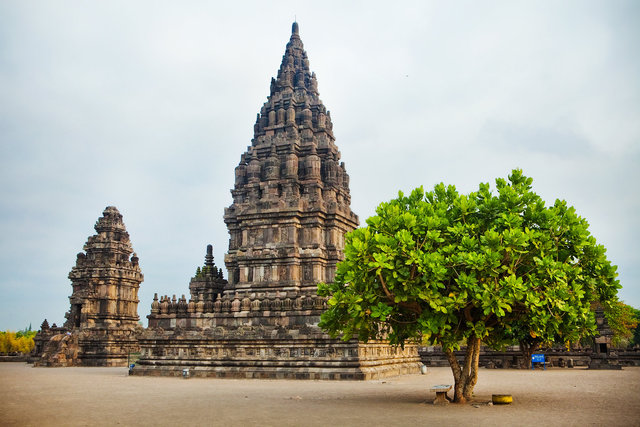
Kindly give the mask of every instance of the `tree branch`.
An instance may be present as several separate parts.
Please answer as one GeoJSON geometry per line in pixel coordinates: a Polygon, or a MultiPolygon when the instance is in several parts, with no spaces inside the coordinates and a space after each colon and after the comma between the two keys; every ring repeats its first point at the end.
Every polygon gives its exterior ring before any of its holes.
{"type": "Polygon", "coordinates": [[[378,276],[380,280],[383,290],[385,294],[389,300],[395,303],[395,296],[391,293],[387,287],[385,282],[380,272],[378,272],[378,276]]]}
{"type": "Polygon", "coordinates": [[[386,296],[389,301],[397,305],[408,309],[419,315],[422,313],[422,307],[416,302],[409,303],[400,301],[401,302],[395,302],[395,297],[389,290],[380,272],[377,273],[386,296]]]}
{"type": "Polygon", "coordinates": [[[465,307],[464,312],[465,319],[470,322],[474,321],[471,315],[471,310],[473,306],[474,305],[470,304],[465,307]]]}

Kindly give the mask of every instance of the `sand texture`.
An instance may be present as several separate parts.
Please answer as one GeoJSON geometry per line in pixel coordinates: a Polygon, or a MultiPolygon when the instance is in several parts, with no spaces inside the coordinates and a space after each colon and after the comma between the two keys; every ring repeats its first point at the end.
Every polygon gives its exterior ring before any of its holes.
{"type": "Polygon", "coordinates": [[[427,375],[420,374],[366,382],[271,380],[252,380],[149,377],[129,377],[125,368],[34,368],[24,363],[0,363],[0,425],[73,426],[139,425],[144,426],[187,425],[257,425],[261,426],[380,425],[511,425],[559,426],[580,425],[640,426],[640,367],[614,371],[591,371],[583,369],[511,370],[481,370],[473,404],[438,406],[430,404],[436,395],[428,389],[435,384],[451,383],[452,376],[449,368],[430,368],[427,375]],[[487,405],[493,394],[513,394],[513,402],[510,406],[487,405]]]}

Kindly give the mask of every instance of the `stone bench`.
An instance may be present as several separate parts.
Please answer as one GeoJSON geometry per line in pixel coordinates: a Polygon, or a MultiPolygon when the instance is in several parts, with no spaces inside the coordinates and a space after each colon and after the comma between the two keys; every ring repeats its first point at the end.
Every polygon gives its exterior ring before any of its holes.
{"type": "Polygon", "coordinates": [[[450,400],[447,395],[447,393],[452,387],[452,385],[441,384],[439,385],[434,385],[430,390],[436,392],[436,397],[433,402],[434,405],[444,405],[449,404],[450,400]]]}

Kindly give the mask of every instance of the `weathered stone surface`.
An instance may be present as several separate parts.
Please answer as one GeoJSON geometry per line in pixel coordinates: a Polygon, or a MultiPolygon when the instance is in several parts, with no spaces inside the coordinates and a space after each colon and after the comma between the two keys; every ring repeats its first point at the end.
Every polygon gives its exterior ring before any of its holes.
{"type": "Polygon", "coordinates": [[[230,234],[229,251],[224,260],[229,274],[229,293],[250,289],[255,292],[296,291],[316,293],[316,283],[333,280],[336,264],[342,257],[345,233],[357,227],[359,218],[350,210],[349,178],[335,142],[331,117],[319,97],[315,73],[310,72],[308,59],[299,35],[298,27],[295,23],[276,79],[272,79],[270,93],[256,120],[252,142],[236,167],[232,204],[225,212],[224,219],[230,234]]]}
{"type": "MultiPolygon", "coordinates": [[[[213,251],[212,245],[208,245],[203,268],[198,267],[196,274],[190,281],[189,289],[191,294],[191,299],[196,302],[212,301],[221,295],[227,282],[223,277],[222,269],[217,268],[214,262],[213,251]]],[[[198,307],[193,307],[194,311],[198,307]]]]}
{"type": "Polygon", "coordinates": [[[609,325],[605,315],[604,314],[604,309],[598,304],[595,308],[595,315],[598,335],[594,338],[593,351],[589,365],[589,369],[609,369],[618,370],[622,368],[619,362],[617,352],[612,351],[612,339],[614,334],[609,325]]]}
{"type": "Polygon", "coordinates": [[[247,326],[233,329],[224,328],[201,331],[175,329],[167,331],[154,331],[140,339],[143,344],[141,358],[133,371],[136,375],[161,375],[180,376],[182,369],[189,367],[191,376],[239,378],[335,379],[349,379],[366,380],[415,372],[414,348],[392,348],[385,342],[372,342],[365,344],[354,341],[346,342],[329,339],[321,333],[306,333],[298,328],[279,332],[275,329],[252,328],[247,326]]]}
{"type": "Polygon", "coordinates": [[[78,356],[79,350],[77,334],[64,333],[58,333],[48,336],[48,338],[41,343],[44,347],[40,358],[34,362],[35,366],[64,367],[79,365],[78,356]]]}
{"type": "Polygon", "coordinates": [[[224,219],[230,234],[229,249],[224,259],[230,278],[224,284],[208,250],[206,272],[215,272],[216,285],[204,285],[200,278],[204,269],[199,271],[190,283],[191,300],[163,297],[154,299],[149,317],[149,329],[140,337],[141,357],[131,373],[141,375],[181,375],[182,368],[190,368],[190,375],[226,377],[323,379],[370,379],[419,371],[420,366],[416,347],[392,348],[385,342],[358,343],[355,339],[348,342],[332,339],[316,326],[327,302],[317,295],[317,283],[333,280],[337,263],[343,258],[344,234],[358,227],[358,218],[350,209],[349,177],[336,146],[331,117],[319,98],[315,74],[310,72],[308,59],[299,36],[298,26],[295,22],[276,78],[271,81],[270,93],[256,120],[252,142],[236,167],[232,206],[225,210],[224,219]]]}
{"type": "Polygon", "coordinates": [[[139,349],[136,336],[140,329],[137,311],[139,286],[143,279],[137,256],[133,251],[128,233],[122,220],[122,216],[114,206],[108,206],[95,224],[96,235],[89,237],[83,251],[77,255],[76,264],[69,274],[73,289],[70,299],[71,307],[65,316],[67,319],[63,328],[49,327],[46,319],[35,339],[36,345],[35,354],[41,357],[35,365],[49,365],[126,366],[128,354],[139,349]],[[66,362],[56,362],[69,346],[53,345],[57,342],[74,342],[74,356],[65,358],[66,362]]]}

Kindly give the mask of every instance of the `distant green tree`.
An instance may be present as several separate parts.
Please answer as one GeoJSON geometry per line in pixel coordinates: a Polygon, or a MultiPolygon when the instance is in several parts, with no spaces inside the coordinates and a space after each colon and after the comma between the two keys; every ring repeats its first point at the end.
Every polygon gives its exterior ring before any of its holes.
{"type": "Polygon", "coordinates": [[[631,347],[636,346],[640,346],[640,309],[635,308],[630,306],[626,306],[631,317],[631,321],[627,321],[627,325],[630,329],[630,333],[628,339],[628,346],[631,347]]]}
{"type": "Polygon", "coordinates": [[[638,326],[634,329],[632,341],[632,345],[636,346],[640,346],[640,309],[638,309],[634,308],[634,316],[635,318],[638,322],[638,326]]]}
{"type": "Polygon", "coordinates": [[[605,316],[610,327],[614,334],[612,340],[613,347],[625,347],[631,343],[634,333],[637,328],[639,319],[634,308],[619,301],[606,302],[603,307],[605,316]]]}
{"type": "Polygon", "coordinates": [[[322,315],[320,326],[334,336],[342,334],[345,341],[354,337],[364,340],[387,337],[392,345],[412,341],[441,345],[451,366],[455,382],[454,402],[464,402],[470,398],[477,380],[480,343],[498,348],[515,340],[521,342],[553,343],[558,340],[574,342],[583,336],[595,333],[595,321],[591,306],[594,301],[614,301],[619,287],[616,270],[606,258],[604,249],[589,232],[587,222],[563,201],[557,200],[553,206],[546,206],[543,200],[531,190],[532,179],[524,176],[520,170],[514,170],[508,180],[496,179],[497,195],[491,192],[489,184],[480,184],[479,190],[468,195],[459,194],[453,186],[438,185],[429,193],[418,187],[408,197],[400,193],[398,198],[380,205],[364,227],[347,234],[343,261],[338,265],[334,283],[319,285],[319,295],[329,296],[329,309],[322,315]],[[460,364],[453,353],[466,343],[465,360],[460,364]]]}

